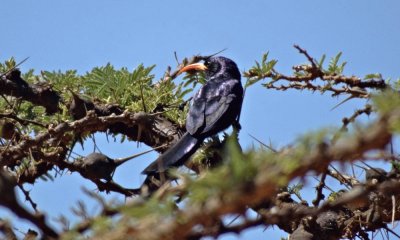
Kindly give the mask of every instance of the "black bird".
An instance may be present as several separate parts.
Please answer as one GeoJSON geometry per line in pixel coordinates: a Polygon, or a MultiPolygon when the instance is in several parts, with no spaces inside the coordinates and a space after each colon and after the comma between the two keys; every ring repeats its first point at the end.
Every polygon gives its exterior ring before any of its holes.
{"type": "Polygon", "coordinates": [[[186,132],[178,142],[170,148],[146,168],[142,173],[148,175],[156,175],[163,172],[172,167],[177,167],[183,165],[186,160],[197,150],[205,138],[212,136],[234,124],[235,124],[240,113],[243,99],[243,90],[240,72],[235,62],[230,59],[219,56],[217,57],[204,57],[204,64],[197,63],[186,66],[180,70],[178,74],[183,72],[200,71],[205,71],[205,75],[207,81],[193,97],[186,121],[186,132]]]}

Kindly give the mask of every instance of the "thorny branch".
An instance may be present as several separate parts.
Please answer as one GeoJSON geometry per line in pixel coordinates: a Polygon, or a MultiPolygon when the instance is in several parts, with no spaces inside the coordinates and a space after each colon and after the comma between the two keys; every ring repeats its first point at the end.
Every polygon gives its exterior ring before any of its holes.
{"type": "Polygon", "coordinates": [[[61,99],[58,93],[51,88],[51,86],[43,83],[39,84],[29,84],[21,78],[21,72],[17,69],[15,69],[0,78],[0,94],[5,95],[12,96],[27,101],[31,102],[36,105],[43,106],[46,110],[46,114],[54,114],[60,111],[59,106],[61,99]]]}
{"type": "Polygon", "coordinates": [[[25,197],[25,200],[29,202],[34,210],[36,211],[34,212],[38,212],[37,208],[37,204],[34,202],[30,196],[29,191],[25,190],[22,184],[18,184],[19,189],[21,190],[25,197]]]}
{"type": "MultiPolygon", "coordinates": [[[[182,128],[172,121],[162,116],[162,113],[151,114],[141,113],[132,113],[119,106],[96,103],[91,103],[92,109],[85,109],[81,116],[73,121],[57,122],[48,125],[32,120],[22,118],[12,111],[0,113],[0,137],[10,141],[0,147],[0,166],[15,170],[16,180],[19,186],[25,183],[34,183],[36,179],[44,175],[55,167],[72,171],[83,172],[84,168],[67,160],[67,153],[72,150],[69,147],[75,136],[79,136],[83,134],[99,132],[121,133],[133,140],[155,147],[166,144],[166,146],[176,141],[182,133],[182,128]],[[16,131],[14,123],[18,123],[25,127],[29,125],[39,126],[41,130],[36,135],[20,133],[16,131]]],[[[0,94],[30,102],[35,105],[43,106],[48,114],[56,114],[59,110],[59,104],[64,103],[57,92],[52,89],[50,85],[44,84],[30,84],[21,78],[21,73],[17,68],[1,76],[0,83],[0,94]]],[[[95,179],[89,179],[98,187],[99,191],[114,191],[129,196],[136,192],[133,190],[124,188],[113,181],[105,182],[95,179]]],[[[25,190],[22,190],[28,200],[35,209],[36,205],[25,190]]],[[[158,151],[165,151],[165,147],[158,151]]],[[[10,209],[14,212],[18,209],[10,209]]],[[[31,215],[23,215],[29,217],[31,215]]]]}
{"type": "Polygon", "coordinates": [[[325,181],[327,174],[326,172],[323,172],[321,176],[320,182],[316,188],[317,194],[316,199],[314,199],[312,203],[313,203],[314,206],[318,206],[321,200],[324,199],[324,196],[322,192],[325,186],[325,181]]]}
{"type": "Polygon", "coordinates": [[[5,113],[7,114],[0,113],[0,119],[3,118],[7,118],[12,119],[18,122],[23,125],[27,125],[30,124],[36,125],[41,127],[46,128],[47,126],[39,122],[27,119],[23,119],[17,116],[16,114],[12,113],[5,113]]]}
{"type": "MultiPolygon", "coordinates": [[[[293,235],[291,239],[313,239],[305,237],[327,234],[331,236],[346,237],[362,236],[364,230],[372,230],[382,228],[380,224],[400,219],[400,208],[389,204],[393,202],[392,195],[399,202],[397,195],[400,188],[398,180],[400,177],[398,173],[386,173],[384,179],[374,183],[361,184],[358,180],[329,168],[331,162],[351,162],[362,158],[369,150],[384,150],[392,138],[389,123],[400,117],[398,112],[394,111],[382,116],[366,130],[351,138],[339,139],[331,144],[323,143],[303,157],[295,168],[289,170],[281,166],[266,164],[260,168],[255,176],[249,181],[228,192],[222,192],[200,204],[189,205],[184,210],[177,209],[170,218],[136,222],[124,229],[125,225],[116,231],[111,231],[100,238],[118,239],[122,234],[127,235],[132,234],[139,239],[170,239],[185,238],[198,239],[205,236],[218,236],[227,232],[238,233],[253,226],[263,225],[267,226],[276,225],[293,235]],[[311,171],[322,175],[320,184],[317,188],[317,197],[312,207],[296,202],[286,192],[280,192],[277,179],[284,175],[287,182],[297,177],[301,177],[311,171]],[[326,200],[322,192],[327,174],[355,187],[334,199],[326,200]],[[230,226],[222,222],[223,217],[230,214],[239,214],[244,219],[241,223],[230,226]],[[253,218],[246,216],[246,211],[249,207],[259,213],[259,217],[253,218]],[[332,230],[331,221],[335,221],[334,234],[332,230]]],[[[18,166],[15,177],[18,184],[31,183],[55,167],[72,171],[82,172],[81,166],[65,160],[73,137],[88,132],[93,133],[106,131],[123,134],[134,140],[142,142],[153,147],[171,143],[177,140],[182,132],[181,128],[161,114],[133,113],[127,111],[120,106],[86,102],[83,113],[72,121],[62,122],[46,125],[30,120],[25,120],[12,113],[1,113],[0,118],[12,119],[22,125],[32,124],[44,128],[36,135],[23,135],[19,141],[9,141],[7,145],[0,147],[0,166],[18,166]],[[29,160],[29,167],[20,167],[25,160],[29,160]]],[[[369,98],[370,94],[366,89],[385,89],[386,83],[381,79],[364,81],[357,77],[329,73],[323,70],[314,59],[303,49],[296,45],[296,49],[307,58],[310,65],[300,65],[293,68],[296,74],[286,75],[279,73],[274,69],[261,75],[256,75],[250,71],[243,73],[248,78],[271,79],[265,86],[276,90],[301,89],[324,92],[329,90],[333,95],[346,94],[359,98],[369,98]],[[277,82],[283,80],[289,84],[277,86],[277,82]],[[316,79],[323,81],[324,85],[317,84],[316,79]]],[[[59,111],[59,104],[63,103],[58,94],[47,85],[29,84],[22,79],[19,70],[7,72],[0,80],[0,94],[15,97],[46,108],[47,114],[54,114],[59,111]]],[[[99,191],[114,191],[128,196],[139,193],[131,189],[126,189],[112,181],[104,181],[89,178],[97,187],[99,191]]],[[[154,194],[160,198],[172,193],[180,198],[191,192],[184,183],[174,187],[164,187],[154,194]]],[[[161,81],[169,81],[175,78],[182,66],[202,60],[201,56],[196,56],[189,60],[184,59],[173,72],[169,67],[161,81]]],[[[22,216],[34,222],[47,236],[57,236],[56,232],[46,225],[42,216],[36,218],[29,215],[22,216]]],[[[372,109],[368,105],[363,109],[359,110],[350,117],[343,121],[343,128],[362,114],[369,114],[372,109]]],[[[101,216],[113,216],[119,213],[102,202],[103,211],[101,216]]],[[[89,230],[95,219],[84,222],[78,226],[78,232],[89,230]]],[[[0,231],[12,235],[6,225],[0,223],[0,231]]],[[[20,209],[14,205],[6,204],[11,210],[20,209]]],[[[274,154],[291,154],[290,150],[283,152],[278,151],[274,154]]]]}
{"type": "Polygon", "coordinates": [[[21,218],[26,219],[37,226],[43,233],[46,237],[50,238],[54,238],[58,237],[58,233],[51,227],[46,223],[46,219],[44,215],[40,213],[33,214],[28,211],[18,203],[16,195],[15,190],[16,183],[14,178],[8,173],[0,168],[0,194],[1,196],[0,201],[0,205],[1,205],[11,210],[17,216],[21,218]]]}
{"type": "MultiPolygon", "coordinates": [[[[400,117],[398,111],[391,114],[383,116],[368,128],[355,136],[343,139],[332,145],[327,145],[317,147],[300,159],[298,165],[289,171],[283,167],[268,164],[261,166],[251,182],[246,182],[244,186],[238,186],[230,192],[222,192],[223,196],[215,196],[200,205],[195,204],[187,207],[184,211],[178,211],[175,216],[167,221],[161,219],[149,221],[142,221],[135,225],[129,227],[130,231],[134,231],[137,238],[142,239],[162,239],[184,238],[191,236],[199,236],[214,235],[209,232],[195,231],[199,225],[208,230],[208,226],[216,226],[222,217],[228,214],[243,214],[248,206],[258,206],[267,199],[274,199],[277,193],[279,176],[285,176],[288,181],[297,177],[304,176],[307,172],[314,171],[318,174],[323,172],[333,161],[350,162],[357,160],[363,153],[373,150],[384,149],[390,141],[392,136],[388,128],[388,122],[400,117]]],[[[346,232],[353,229],[348,225],[360,217],[367,219],[368,213],[368,207],[364,215],[345,215],[339,211],[343,206],[359,199],[367,199],[367,207],[375,202],[368,202],[368,194],[373,191],[396,194],[400,186],[399,182],[389,182],[371,186],[367,185],[361,188],[356,188],[333,202],[325,202],[319,207],[309,207],[297,204],[293,201],[286,202],[281,200],[281,204],[275,203],[275,207],[258,209],[258,212],[262,215],[266,225],[275,224],[294,234],[302,221],[315,222],[321,224],[322,219],[316,216],[325,216],[326,221],[341,217],[345,218],[344,224],[337,227],[341,236],[355,234],[360,230],[358,226],[367,225],[369,229],[374,228],[369,219],[364,222],[357,222],[357,227],[353,226],[355,232],[346,232]],[[287,230],[284,226],[293,226],[287,230]],[[287,224],[289,220],[292,224],[287,224]]],[[[184,191],[189,191],[184,184],[177,187],[184,191]]],[[[300,237],[292,239],[305,239],[300,237]]],[[[170,190],[176,192],[176,188],[170,190]]],[[[112,237],[112,233],[106,237],[112,237]]],[[[291,154],[286,152],[280,154],[291,154]]]]}
{"type": "Polygon", "coordinates": [[[9,223],[5,221],[1,220],[0,221],[0,232],[2,232],[6,239],[13,240],[17,240],[17,237],[9,223]]]}
{"type": "Polygon", "coordinates": [[[357,117],[363,114],[365,114],[369,116],[372,112],[372,106],[368,104],[362,109],[359,109],[354,112],[354,114],[347,118],[348,117],[342,119],[343,125],[341,129],[342,131],[347,130],[347,126],[351,123],[355,121],[357,117]]]}
{"type": "MultiPolygon", "coordinates": [[[[134,126],[150,119],[156,118],[158,114],[148,114],[142,113],[132,114],[126,111],[120,115],[112,115],[103,117],[99,117],[93,112],[88,112],[87,116],[81,119],[69,123],[65,122],[61,123],[54,127],[50,126],[47,131],[37,135],[35,138],[25,137],[25,140],[16,145],[4,147],[0,147],[0,163],[7,165],[22,158],[30,157],[33,151],[38,161],[32,169],[28,168],[21,172],[18,178],[18,183],[21,184],[25,182],[29,182],[33,183],[36,178],[52,168],[52,166],[57,166],[61,169],[66,169],[79,172],[84,171],[81,166],[64,160],[67,148],[62,147],[58,144],[68,142],[69,138],[68,132],[77,133],[87,131],[93,132],[100,131],[105,131],[109,125],[120,123],[130,126],[134,126]],[[51,148],[55,148],[53,152],[43,153],[38,150],[36,146],[44,146],[51,148]]],[[[109,182],[105,183],[99,180],[91,179],[98,187],[99,191],[115,191],[128,196],[132,195],[132,190],[125,189],[113,182],[109,182]]]]}
{"type": "Polygon", "coordinates": [[[370,98],[370,93],[365,89],[369,88],[374,89],[384,89],[388,86],[383,79],[371,79],[367,81],[363,81],[361,78],[354,76],[347,76],[340,74],[327,72],[317,63],[315,59],[310,56],[307,51],[297,45],[293,45],[297,50],[306,57],[310,65],[304,65],[294,66],[293,69],[295,73],[294,75],[286,75],[278,72],[273,68],[269,71],[263,72],[259,72],[251,70],[244,72],[244,76],[251,80],[272,79],[268,82],[263,84],[266,88],[284,91],[290,89],[304,90],[305,89],[313,91],[327,92],[332,92],[332,96],[337,96],[343,94],[348,94],[353,97],[358,98],[370,98]],[[286,85],[276,85],[280,81],[285,81],[289,83],[286,85]],[[325,84],[321,85],[314,81],[320,79],[325,84]]]}

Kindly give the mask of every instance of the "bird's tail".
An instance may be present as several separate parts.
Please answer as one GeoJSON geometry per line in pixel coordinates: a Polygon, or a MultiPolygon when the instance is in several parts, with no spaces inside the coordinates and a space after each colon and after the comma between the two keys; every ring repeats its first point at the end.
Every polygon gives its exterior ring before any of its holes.
{"type": "Polygon", "coordinates": [[[183,165],[185,161],[189,159],[192,154],[196,151],[201,143],[202,143],[203,139],[199,139],[194,137],[188,133],[187,133],[182,136],[176,144],[171,147],[158,158],[147,167],[143,170],[142,174],[151,175],[157,174],[165,171],[172,167],[177,167],[183,165]]]}

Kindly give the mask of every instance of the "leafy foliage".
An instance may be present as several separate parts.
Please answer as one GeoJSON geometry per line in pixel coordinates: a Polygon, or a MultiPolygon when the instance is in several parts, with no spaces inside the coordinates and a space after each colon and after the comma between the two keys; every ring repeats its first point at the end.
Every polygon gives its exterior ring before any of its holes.
{"type": "Polygon", "coordinates": [[[245,89],[246,88],[256,83],[262,79],[263,79],[263,76],[267,76],[271,74],[271,72],[278,61],[273,59],[268,61],[268,57],[269,53],[268,51],[267,53],[263,54],[261,62],[260,64],[257,60],[254,67],[250,68],[249,72],[252,76],[254,75],[259,77],[249,77],[251,76],[245,74],[245,76],[249,78],[248,79],[245,85],[245,89]]]}
{"type": "Polygon", "coordinates": [[[327,70],[327,73],[334,75],[339,75],[343,73],[344,68],[347,63],[347,62],[338,63],[342,55],[342,52],[340,52],[334,57],[333,57],[329,63],[327,70]]]}
{"type": "MultiPolygon", "coordinates": [[[[62,94],[62,98],[67,104],[72,96],[68,90],[78,93],[89,99],[99,102],[117,104],[135,112],[143,111],[146,112],[152,112],[157,106],[161,105],[167,107],[165,115],[183,125],[185,113],[179,110],[178,106],[183,103],[187,94],[193,90],[187,86],[196,85],[197,81],[182,82],[177,84],[172,81],[159,81],[160,85],[155,86],[153,70],[155,65],[148,67],[141,65],[130,71],[126,68],[116,70],[110,63],[105,66],[93,68],[92,70],[83,75],[79,75],[76,70],[68,70],[64,72],[58,71],[42,71],[39,75],[35,75],[32,70],[24,74],[23,78],[32,83],[37,82],[48,83],[62,94]]],[[[43,108],[35,106],[28,102],[20,102],[16,99],[9,98],[9,102],[13,105],[13,110],[21,115],[21,117],[31,120],[35,119],[48,124],[68,119],[67,108],[63,104],[61,114],[50,116],[45,115],[43,108]]],[[[13,68],[16,64],[15,60],[13,58],[0,65],[0,71],[5,72],[9,69],[13,68]]],[[[9,108],[6,100],[0,99],[0,107],[9,108]]]]}

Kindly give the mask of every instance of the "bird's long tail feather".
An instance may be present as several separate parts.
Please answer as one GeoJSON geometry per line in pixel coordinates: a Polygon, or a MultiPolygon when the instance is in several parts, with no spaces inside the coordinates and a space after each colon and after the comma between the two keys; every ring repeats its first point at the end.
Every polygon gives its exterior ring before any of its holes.
{"type": "Polygon", "coordinates": [[[186,132],[179,141],[165,152],[162,155],[143,170],[142,174],[153,175],[159,173],[164,172],[170,168],[179,166],[183,165],[185,161],[189,159],[192,154],[197,150],[201,143],[202,143],[203,139],[196,138],[186,132]]]}

